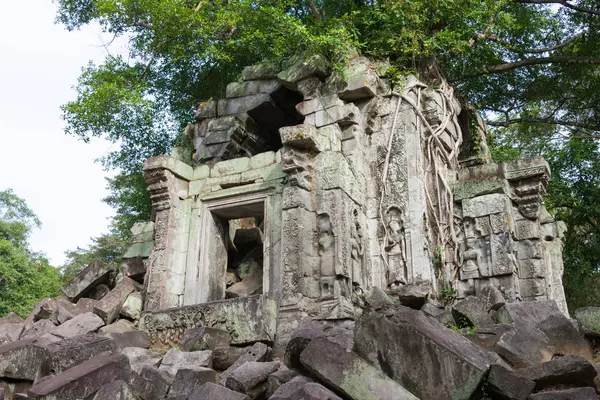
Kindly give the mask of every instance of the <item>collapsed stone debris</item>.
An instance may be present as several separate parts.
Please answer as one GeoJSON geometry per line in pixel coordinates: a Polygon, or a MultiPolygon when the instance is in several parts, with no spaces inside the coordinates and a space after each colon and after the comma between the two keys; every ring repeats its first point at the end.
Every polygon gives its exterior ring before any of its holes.
{"type": "Polygon", "coordinates": [[[477,113],[458,101],[451,86],[441,80],[430,87],[409,75],[395,89],[385,77],[386,65],[356,56],[343,74],[332,74],[326,60],[316,55],[283,66],[266,64],[245,68],[241,80],[227,86],[226,98],[201,103],[185,133],[194,147],[147,159],[143,168],[153,206],[153,220],[133,226],[131,243],[118,271],[94,261],[63,288],[64,296],[40,301],[25,321],[13,314],[0,320],[0,398],[61,399],[312,399],[595,399],[599,382],[593,361],[600,313],[595,307],[575,311],[576,322],[569,317],[562,285],[562,237],[566,227],[552,218],[540,201],[551,173],[541,157],[495,164],[488,159],[484,123],[477,113]]]}

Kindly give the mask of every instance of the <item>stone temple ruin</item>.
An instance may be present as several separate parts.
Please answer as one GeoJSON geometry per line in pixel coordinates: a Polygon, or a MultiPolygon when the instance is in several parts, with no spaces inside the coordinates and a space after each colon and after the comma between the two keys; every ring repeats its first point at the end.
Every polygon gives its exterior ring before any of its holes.
{"type": "Polygon", "coordinates": [[[361,57],[354,60],[343,77],[329,74],[325,61],[315,56],[282,70],[271,65],[250,66],[243,71],[243,81],[228,84],[225,98],[201,103],[185,133],[194,144],[193,166],[185,162],[184,151],[148,159],[143,167],[153,205],[154,222],[136,227],[136,238],[126,257],[126,275],[144,277],[144,311],[140,322],[155,344],[177,344],[186,328],[208,326],[229,330],[234,345],[259,341],[282,342],[304,317],[326,320],[354,319],[361,313],[364,293],[371,287],[410,297],[414,290],[440,300],[478,295],[488,284],[497,288],[509,302],[554,299],[563,313],[568,316],[562,284],[561,238],[566,226],[553,220],[540,201],[551,173],[541,157],[497,164],[488,161],[484,123],[474,110],[461,106],[451,87],[443,81],[433,88],[408,75],[398,91],[393,91],[389,82],[380,77],[381,66],[361,57]]]}

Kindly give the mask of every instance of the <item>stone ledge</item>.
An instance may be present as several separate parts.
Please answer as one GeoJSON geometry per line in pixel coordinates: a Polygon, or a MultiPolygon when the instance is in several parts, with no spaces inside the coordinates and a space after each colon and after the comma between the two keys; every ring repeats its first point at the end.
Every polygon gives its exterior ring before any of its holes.
{"type": "Polygon", "coordinates": [[[189,165],[167,155],[161,155],[159,156],[151,157],[144,162],[144,171],[148,171],[158,169],[164,169],[168,170],[178,177],[183,179],[187,181],[192,181],[194,174],[194,169],[189,165]]]}

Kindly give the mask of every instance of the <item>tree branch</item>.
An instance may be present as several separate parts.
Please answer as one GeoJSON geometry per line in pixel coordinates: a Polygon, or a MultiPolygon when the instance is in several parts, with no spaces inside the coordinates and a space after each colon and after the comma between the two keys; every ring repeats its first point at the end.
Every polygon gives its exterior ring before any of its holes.
{"type": "MultiPolygon", "coordinates": [[[[570,121],[558,119],[550,118],[515,118],[513,119],[508,119],[504,121],[486,121],[487,124],[491,126],[502,127],[508,127],[513,124],[524,123],[549,124],[565,126],[590,130],[596,131],[600,131],[600,126],[596,125],[592,125],[570,121]]],[[[592,136],[595,138],[599,138],[600,136],[592,136]]]]}
{"type": "Polygon", "coordinates": [[[551,46],[543,48],[535,49],[522,49],[515,46],[506,40],[499,37],[487,31],[483,33],[478,33],[478,37],[487,40],[495,42],[503,45],[509,49],[516,51],[514,52],[523,53],[538,54],[553,51],[564,47],[570,44],[583,35],[584,34],[579,34],[572,37],[561,43],[551,46]]]}
{"type": "Polygon", "coordinates": [[[560,64],[589,64],[600,65],[600,59],[590,57],[568,56],[553,56],[551,57],[529,58],[516,61],[484,67],[483,71],[465,75],[462,77],[470,77],[505,72],[527,66],[559,63],[560,64]]]}
{"type": "Polygon", "coordinates": [[[321,20],[322,18],[321,14],[318,8],[313,0],[307,0],[307,3],[313,15],[317,20],[321,20]]]}
{"type": "Polygon", "coordinates": [[[578,6],[570,3],[565,0],[515,0],[519,3],[538,4],[559,4],[573,10],[594,15],[600,15],[600,11],[578,6]]]}

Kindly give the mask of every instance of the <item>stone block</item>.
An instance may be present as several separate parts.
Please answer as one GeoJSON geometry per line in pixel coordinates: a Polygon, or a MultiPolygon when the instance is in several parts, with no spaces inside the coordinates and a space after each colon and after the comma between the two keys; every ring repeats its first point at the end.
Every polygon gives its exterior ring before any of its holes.
{"type": "Polygon", "coordinates": [[[110,287],[106,284],[101,284],[96,286],[89,292],[88,296],[93,299],[98,300],[100,300],[110,292],[110,287]]]}
{"type": "Polygon", "coordinates": [[[430,285],[425,282],[420,282],[422,283],[408,284],[398,287],[398,295],[400,303],[404,306],[419,310],[425,303],[428,297],[430,290],[430,285]]]}
{"type": "Polygon", "coordinates": [[[217,102],[211,99],[211,100],[205,102],[201,102],[198,107],[195,113],[194,117],[196,121],[200,122],[208,118],[213,118],[217,117],[217,102]]]}
{"type": "MultiPolygon", "coordinates": [[[[123,266],[124,275],[134,280],[142,283],[147,270],[147,265],[144,258],[140,257],[125,260],[123,266]]],[[[152,246],[150,250],[151,253],[152,246]]]]}
{"type": "Polygon", "coordinates": [[[93,312],[93,308],[97,305],[98,301],[93,299],[87,298],[82,298],[78,300],[75,308],[74,315],[78,315],[93,312]]]}
{"type": "Polygon", "coordinates": [[[61,339],[69,338],[95,332],[101,327],[105,325],[104,321],[94,313],[84,313],[73,318],[51,331],[50,334],[61,339]]]}
{"type": "Polygon", "coordinates": [[[314,56],[300,60],[291,66],[289,68],[278,73],[277,76],[283,85],[293,90],[297,88],[297,82],[313,75],[322,78],[328,75],[328,64],[324,57],[315,54],[314,56]]]}
{"type": "Polygon", "coordinates": [[[391,309],[387,309],[385,313],[375,312],[365,314],[356,322],[354,351],[375,365],[419,398],[432,400],[453,398],[468,399],[476,391],[483,380],[492,362],[489,354],[480,347],[472,343],[460,334],[449,329],[436,320],[418,311],[401,306],[391,309]],[[427,354],[429,362],[423,362],[423,354],[427,354]]]}
{"type": "Polygon", "coordinates": [[[236,392],[227,388],[223,386],[211,383],[207,383],[199,388],[195,389],[192,393],[188,398],[188,400],[205,400],[209,399],[230,400],[250,400],[249,397],[241,393],[236,392]]]}
{"type": "Polygon", "coordinates": [[[129,347],[138,347],[146,349],[150,347],[150,343],[149,336],[146,332],[135,330],[137,331],[133,331],[118,333],[109,333],[104,335],[113,340],[116,344],[119,349],[123,349],[129,347]]]}
{"type": "Polygon", "coordinates": [[[486,326],[494,324],[490,310],[489,304],[481,298],[474,296],[468,296],[468,297],[456,303],[452,308],[452,314],[458,327],[473,326],[486,326]]]}
{"type": "Polygon", "coordinates": [[[136,347],[126,347],[121,350],[121,354],[125,355],[128,358],[131,369],[136,373],[141,374],[144,366],[149,366],[158,367],[163,357],[158,353],[154,351],[142,348],[136,347]]]}
{"type": "Polygon", "coordinates": [[[351,74],[348,79],[347,85],[339,95],[342,100],[349,101],[353,101],[373,97],[377,94],[378,76],[376,72],[367,68],[357,73],[351,74]]]}
{"type": "Polygon", "coordinates": [[[76,301],[85,295],[95,286],[99,284],[108,282],[109,276],[113,269],[110,267],[103,264],[99,261],[94,261],[78,274],[68,283],[62,288],[63,293],[73,301],[76,301]]]}
{"type": "Polygon", "coordinates": [[[253,345],[243,354],[228,368],[221,374],[220,381],[221,385],[225,385],[229,376],[238,368],[245,363],[251,361],[265,361],[269,355],[271,350],[268,346],[263,343],[258,342],[253,345]]]}
{"type": "Polygon", "coordinates": [[[177,349],[172,349],[167,352],[163,358],[159,368],[160,371],[164,371],[174,377],[179,369],[194,367],[201,367],[212,368],[212,351],[208,350],[204,351],[184,352],[177,349]]]}
{"type": "MultiPolygon", "coordinates": [[[[36,338],[45,335],[57,327],[54,323],[47,319],[42,319],[30,325],[25,329],[21,335],[20,339],[36,338]]],[[[2,335],[0,332],[0,338],[2,335]]]]}
{"type": "Polygon", "coordinates": [[[53,374],[60,373],[76,366],[101,354],[117,353],[119,349],[116,344],[112,339],[94,334],[88,334],[80,336],[72,337],[55,343],[51,343],[46,345],[51,357],[51,366],[53,374]]]}
{"type": "Polygon", "coordinates": [[[132,372],[131,375],[130,384],[138,396],[145,400],[156,400],[163,399],[166,395],[173,381],[173,377],[164,372],[153,366],[147,365],[143,366],[140,375],[132,372]]]}
{"type": "Polygon", "coordinates": [[[229,346],[231,338],[229,332],[219,329],[207,327],[199,327],[197,328],[192,328],[185,331],[180,343],[180,346],[183,351],[191,351],[212,350],[229,346]]]}
{"type": "Polygon", "coordinates": [[[121,315],[127,318],[138,320],[140,317],[142,309],[142,297],[140,292],[135,292],[130,294],[129,294],[122,306],[120,312],[121,315]]]}
{"type": "Polygon", "coordinates": [[[15,314],[11,313],[5,317],[0,319],[0,345],[6,342],[13,342],[19,340],[25,328],[25,325],[22,319],[15,314]]]}
{"type": "Polygon", "coordinates": [[[183,368],[178,370],[175,376],[173,383],[170,388],[168,394],[170,396],[183,396],[183,398],[187,399],[195,389],[200,387],[207,383],[216,383],[217,375],[215,371],[209,368],[197,367],[193,367],[191,368],[183,368]]]}
{"type": "Polygon", "coordinates": [[[250,158],[246,157],[238,158],[235,159],[222,161],[214,164],[210,172],[210,177],[220,177],[224,176],[237,174],[246,171],[250,169],[250,158]]]}
{"type": "Polygon", "coordinates": [[[523,220],[519,220],[514,222],[515,228],[515,237],[517,240],[536,239],[541,239],[540,225],[535,221],[525,219],[523,220]]]}
{"type": "Polygon", "coordinates": [[[328,137],[322,134],[324,131],[317,130],[314,125],[304,124],[292,126],[286,126],[279,129],[279,133],[283,144],[298,148],[315,150],[319,152],[326,151],[331,149],[331,143],[328,137]]]}
{"type": "Polygon", "coordinates": [[[25,339],[5,344],[0,346],[0,378],[8,378],[12,379],[33,381],[50,373],[51,367],[51,362],[50,353],[44,345],[49,342],[37,339],[25,339]]]}
{"type": "Polygon", "coordinates": [[[261,153],[255,155],[251,157],[250,162],[250,166],[252,169],[256,169],[264,167],[275,163],[275,154],[272,150],[267,152],[261,153]]]}
{"type": "Polygon", "coordinates": [[[507,196],[503,194],[490,194],[486,195],[480,196],[474,198],[464,199],[462,203],[463,217],[468,217],[475,218],[498,213],[506,213],[509,205],[509,200],[507,196]]]}
{"type": "Polygon", "coordinates": [[[210,176],[210,167],[207,165],[202,165],[194,168],[193,173],[193,180],[199,180],[207,178],[210,176]]]}
{"type": "Polygon", "coordinates": [[[228,84],[226,88],[226,98],[234,98],[263,93],[271,94],[281,88],[281,83],[275,79],[268,80],[258,80],[246,82],[233,82],[228,84]]]}
{"type": "Polygon", "coordinates": [[[251,398],[257,398],[265,392],[266,388],[265,384],[268,377],[280,367],[279,362],[258,362],[250,361],[243,364],[234,371],[227,378],[225,386],[233,390],[247,394],[251,398]]]}
{"type": "Polygon", "coordinates": [[[516,323],[514,329],[509,330],[501,335],[500,338],[494,347],[495,351],[515,368],[524,368],[551,360],[555,352],[555,348],[551,344],[547,336],[540,330],[528,323],[516,323]]]}
{"type": "Polygon", "coordinates": [[[124,277],[115,287],[112,291],[103,298],[99,302],[94,308],[94,313],[101,317],[106,324],[110,324],[117,318],[122,307],[129,294],[135,291],[135,284],[131,279],[124,277]]]}
{"type": "MultiPolygon", "coordinates": [[[[519,280],[520,288],[522,297],[526,299],[531,299],[537,297],[546,295],[546,286],[545,279],[541,278],[524,278],[519,280]]],[[[529,303],[530,301],[526,301],[529,303]]]]}
{"type": "Polygon", "coordinates": [[[92,400],[136,400],[137,398],[134,394],[131,388],[128,384],[121,380],[119,380],[103,385],[94,396],[92,400]]]}
{"type": "Polygon", "coordinates": [[[576,388],[558,391],[542,392],[531,395],[527,400],[597,400],[596,391],[592,388],[588,387],[586,388],[576,388]]]}
{"type": "Polygon", "coordinates": [[[279,369],[273,373],[267,378],[265,395],[266,398],[270,398],[275,392],[280,387],[284,384],[290,381],[299,375],[296,371],[288,369],[286,370],[284,366],[283,369],[279,369]]]}
{"type": "Polygon", "coordinates": [[[382,307],[394,304],[390,298],[381,288],[375,287],[371,287],[365,295],[365,299],[368,304],[372,307],[376,309],[382,308],[382,307]]]}
{"type": "Polygon", "coordinates": [[[497,364],[491,366],[487,379],[485,387],[486,394],[491,395],[493,399],[506,400],[526,400],[535,386],[534,382],[527,379],[517,373],[497,364]]]}
{"type": "Polygon", "coordinates": [[[119,320],[109,325],[103,327],[99,329],[99,333],[106,334],[119,333],[135,331],[136,329],[134,325],[130,321],[123,319],[119,319],[119,320]]]}
{"type": "Polygon", "coordinates": [[[61,373],[50,377],[32,386],[28,393],[31,399],[57,400],[68,399],[83,399],[94,394],[104,385],[118,380],[128,375],[130,371],[127,358],[122,355],[100,355],[61,373]]]}
{"type": "Polygon", "coordinates": [[[324,338],[316,338],[310,342],[300,355],[300,363],[322,381],[352,399],[371,400],[398,400],[405,399],[418,400],[415,396],[399,384],[391,379],[353,352],[349,352],[343,347],[324,338]]]}
{"type": "Polygon", "coordinates": [[[235,363],[237,359],[247,352],[250,348],[250,346],[246,347],[231,347],[220,347],[213,350],[213,367],[218,370],[226,370],[235,363]]]}
{"type": "Polygon", "coordinates": [[[584,358],[576,355],[567,355],[543,363],[519,370],[519,374],[535,383],[535,390],[542,390],[557,385],[565,384],[572,385],[595,387],[594,379],[597,375],[597,372],[593,365],[584,358]]]}
{"type": "Polygon", "coordinates": [[[280,67],[277,63],[271,62],[267,63],[263,63],[251,66],[245,67],[242,72],[242,79],[246,81],[255,80],[260,80],[269,79],[277,76],[277,74],[280,70],[280,67]]]}

